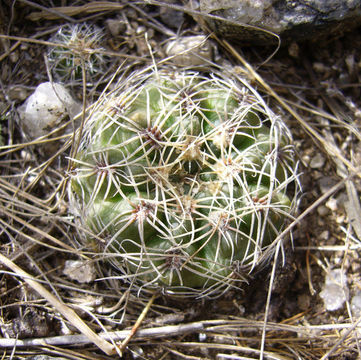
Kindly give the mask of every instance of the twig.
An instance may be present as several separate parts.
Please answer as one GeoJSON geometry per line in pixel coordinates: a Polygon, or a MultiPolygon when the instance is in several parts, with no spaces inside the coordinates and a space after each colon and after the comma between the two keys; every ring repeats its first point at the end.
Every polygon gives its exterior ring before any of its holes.
{"type": "MultiPolygon", "coordinates": [[[[171,344],[179,347],[198,348],[204,348],[225,351],[227,350],[232,351],[242,352],[246,354],[258,355],[262,354],[260,350],[249,347],[243,346],[233,345],[218,343],[208,343],[186,342],[174,342],[171,344]]],[[[289,360],[289,358],[266,350],[263,354],[265,359],[274,360],[289,360]]]]}
{"type": "MultiPolygon", "coordinates": [[[[70,308],[60,301],[52,294],[47,290],[29,274],[23,270],[10,260],[0,253],[0,262],[22,277],[24,281],[44,298],[75,327],[91,342],[98,346],[103,351],[108,355],[114,354],[114,346],[99,336],[88,327],[81,318],[77,315],[75,311],[70,308]]],[[[19,347],[19,340],[14,339],[13,346],[19,347]]],[[[39,338],[40,342],[36,344],[44,346],[44,340],[39,338]]]]}
{"type": "MultiPolygon", "coordinates": [[[[86,335],[65,335],[63,336],[57,336],[45,338],[23,339],[25,340],[0,338],[0,348],[11,348],[15,346],[18,348],[44,346],[48,345],[51,346],[58,346],[81,345],[93,343],[86,335]]],[[[139,329],[133,336],[134,339],[140,340],[142,339],[170,337],[188,333],[195,333],[203,330],[204,326],[202,322],[197,322],[188,324],[172,325],[153,328],[139,329]]],[[[128,338],[131,333],[132,333],[133,329],[131,330],[125,330],[98,334],[101,339],[109,341],[122,341],[128,338]]]]}
{"type": "MultiPolygon", "coordinates": [[[[133,340],[145,340],[169,337],[201,332],[220,333],[220,332],[233,331],[262,329],[264,325],[262,321],[256,321],[243,318],[233,320],[226,320],[220,319],[195,322],[185,324],[173,325],[151,328],[139,329],[133,336],[133,340]]],[[[64,335],[45,338],[27,339],[22,340],[16,339],[0,338],[0,348],[11,348],[15,346],[19,348],[43,346],[61,346],[84,345],[93,343],[84,335],[64,335]]],[[[349,323],[310,325],[305,326],[284,324],[267,322],[267,330],[272,331],[288,332],[295,333],[299,336],[304,335],[308,337],[312,334],[315,340],[321,332],[328,331],[355,330],[355,324],[349,323]]],[[[105,340],[115,342],[125,340],[129,335],[132,330],[123,330],[113,332],[99,333],[98,336],[105,340]]]]}
{"type": "Polygon", "coordinates": [[[124,351],[124,350],[131,339],[134,337],[140,326],[145,317],[154,301],[157,296],[157,292],[156,294],[155,292],[145,307],[140,315],[137,320],[127,337],[125,338],[120,347],[120,352],[124,351]]]}

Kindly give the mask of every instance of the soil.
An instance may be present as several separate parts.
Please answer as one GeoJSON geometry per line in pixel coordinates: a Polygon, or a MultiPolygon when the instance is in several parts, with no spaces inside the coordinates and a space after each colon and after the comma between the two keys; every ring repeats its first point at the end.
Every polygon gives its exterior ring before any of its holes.
{"type": "MultiPolygon", "coordinates": [[[[167,335],[131,339],[123,354],[123,359],[350,359],[360,358],[358,318],[361,312],[351,301],[361,288],[359,247],[361,239],[359,212],[360,172],[358,166],[361,155],[360,139],[361,109],[361,27],[350,32],[316,41],[296,42],[277,48],[243,46],[232,42],[232,49],[220,39],[212,39],[215,62],[244,74],[264,96],[271,108],[283,118],[290,128],[299,154],[302,192],[299,208],[299,221],[292,231],[292,241],[286,241],[283,253],[279,255],[273,275],[273,262],[254,273],[242,289],[232,289],[218,299],[173,299],[159,294],[141,322],[140,329],[183,324],[190,329],[184,333],[169,327],[167,335]],[[320,295],[327,273],[340,267],[346,272],[342,290],[348,294],[343,305],[335,311],[328,311],[320,295]],[[252,70],[246,69],[239,58],[245,59],[252,70]],[[256,72],[264,81],[254,78],[256,72]],[[270,86],[278,96],[271,93],[270,86]]],[[[115,71],[120,76],[165,58],[164,43],[173,36],[200,35],[204,33],[190,16],[175,11],[164,2],[154,5],[128,1],[118,2],[119,9],[112,8],[113,2],[65,1],[4,1],[0,8],[0,50],[1,76],[0,107],[1,133],[4,146],[0,147],[0,253],[35,278],[62,303],[72,308],[94,332],[131,329],[149,301],[149,296],[128,292],[126,284],[114,278],[114,269],[107,263],[88,257],[81,241],[82,234],[69,214],[66,187],[70,132],[64,131],[48,136],[49,142],[29,141],[20,124],[18,108],[40,83],[54,76],[46,60],[52,35],[62,26],[71,22],[93,24],[105,31],[101,44],[104,51],[105,69],[100,78],[92,79],[85,88],[80,80],[67,86],[77,100],[92,104],[106,87],[115,71]],[[76,279],[63,273],[66,260],[88,260],[99,274],[97,281],[76,279]],[[44,12],[38,7],[54,8],[55,13],[44,12]]],[[[59,356],[69,359],[112,359],[90,341],[80,345],[71,335],[79,333],[73,322],[66,318],[59,308],[37,292],[15,268],[11,268],[0,257],[0,348],[6,339],[31,339],[29,346],[16,345],[4,347],[3,359],[29,359],[38,355],[59,356]],[[61,338],[57,346],[34,344],[32,340],[57,336],[61,338]]]]}

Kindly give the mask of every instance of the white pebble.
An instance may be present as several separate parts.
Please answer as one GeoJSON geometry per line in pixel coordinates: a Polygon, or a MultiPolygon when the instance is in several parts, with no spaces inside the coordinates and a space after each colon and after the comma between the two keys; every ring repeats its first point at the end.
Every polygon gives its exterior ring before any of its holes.
{"type": "Polygon", "coordinates": [[[325,160],[322,154],[318,153],[311,159],[310,163],[310,167],[315,169],[319,169],[323,167],[325,163],[325,160]]]}
{"type": "Polygon", "coordinates": [[[346,276],[343,270],[339,269],[336,269],[331,271],[326,275],[325,279],[325,283],[323,289],[320,293],[320,296],[323,300],[326,311],[335,311],[341,309],[348,298],[349,292],[346,283],[346,276]]]}
{"type": "Polygon", "coordinates": [[[63,85],[56,83],[47,82],[39,85],[34,92],[19,109],[20,118],[22,127],[25,133],[31,140],[45,135],[54,129],[59,125],[66,115],[73,117],[80,112],[80,107],[63,85]]]}
{"type": "Polygon", "coordinates": [[[204,35],[199,35],[197,36],[192,36],[182,37],[171,41],[166,45],[165,50],[167,56],[172,57],[171,61],[176,64],[180,66],[195,66],[204,64],[212,59],[212,47],[210,43],[204,35]]]}
{"type": "Polygon", "coordinates": [[[337,199],[333,198],[330,198],[326,203],[325,205],[333,212],[336,212],[338,209],[337,199]]]}
{"type": "Polygon", "coordinates": [[[320,237],[320,239],[324,240],[328,240],[330,236],[329,232],[330,231],[326,230],[322,232],[319,237],[320,237]]]}
{"type": "Polygon", "coordinates": [[[361,315],[361,293],[360,291],[352,298],[351,303],[351,309],[353,316],[358,317],[360,317],[361,315]]]}
{"type": "Polygon", "coordinates": [[[320,205],[317,209],[318,214],[321,216],[325,216],[329,213],[329,209],[323,205],[320,205]]]}
{"type": "Polygon", "coordinates": [[[89,283],[95,280],[96,276],[96,272],[95,268],[93,264],[87,261],[75,260],[67,260],[64,267],[63,271],[64,275],[68,276],[70,279],[78,281],[80,283],[89,283]]]}

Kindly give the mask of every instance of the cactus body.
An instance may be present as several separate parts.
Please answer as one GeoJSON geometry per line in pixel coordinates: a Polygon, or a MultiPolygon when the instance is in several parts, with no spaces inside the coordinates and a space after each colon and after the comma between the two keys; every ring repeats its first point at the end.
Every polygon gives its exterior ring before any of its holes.
{"type": "Polygon", "coordinates": [[[265,252],[282,231],[286,219],[291,218],[295,207],[294,197],[288,195],[291,183],[294,195],[297,191],[294,151],[289,132],[283,123],[271,113],[257,93],[230,80],[214,75],[207,77],[195,72],[169,72],[163,70],[152,74],[135,76],[97,107],[87,124],[71,181],[71,189],[75,191],[84,221],[99,241],[99,249],[113,256],[113,263],[130,279],[136,278],[136,283],[146,286],[162,287],[169,293],[207,295],[214,294],[242,279],[242,275],[266,259],[265,252]]]}
{"type": "Polygon", "coordinates": [[[105,56],[100,52],[105,49],[101,45],[103,35],[101,30],[95,26],[84,24],[66,25],[60,28],[58,32],[49,41],[59,45],[53,46],[49,49],[48,58],[57,79],[64,82],[82,83],[82,67],[84,67],[88,81],[93,81],[101,75],[102,75],[106,61],[105,56]]]}

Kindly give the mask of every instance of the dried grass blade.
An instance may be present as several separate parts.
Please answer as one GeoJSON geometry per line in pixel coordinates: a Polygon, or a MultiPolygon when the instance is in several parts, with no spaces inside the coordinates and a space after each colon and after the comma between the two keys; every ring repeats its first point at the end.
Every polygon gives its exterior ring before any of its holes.
{"type": "Polygon", "coordinates": [[[42,19],[55,20],[64,16],[73,16],[81,14],[88,14],[97,12],[101,12],[115,10],[120,10],[124,8],[124,5],[122,4],[106,1],[95,1],[79,6],[73,6],[55,7],[51,8],[46,11],[35,12],[30,14],[28,18],[33,21],[38,21],[42,19]]]}
{"type": "Polygon", "coordinates": [[[138,318],[136,322],[131,330],[129,334],[124,340],[121,345],[120,350],[121,351],[123,351],[132,338],[136,333],[145,317],[154,301],[157,296],[156,292],[150,299],[149,301],[138,318]]]}

